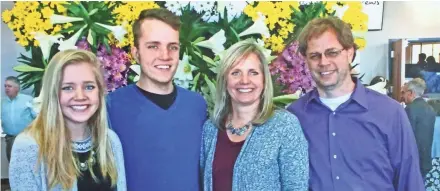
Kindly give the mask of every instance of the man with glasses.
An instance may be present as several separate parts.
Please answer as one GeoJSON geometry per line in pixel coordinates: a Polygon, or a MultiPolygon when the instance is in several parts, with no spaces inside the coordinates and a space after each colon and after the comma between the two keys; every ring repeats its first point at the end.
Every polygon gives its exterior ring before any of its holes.
{"type": "Polygon", "coordinates": [[[353,60],[356,48],[350,26],[336,17],[314,19],[308,23],[299,35],[299,51],[305,58],[313,79],[316,83],[316,88],[288,107],[288,110],[295,114],[299,119],[309,144],[310,169],[309,190],[322,190],[351,191],[355,190],[394,191],[419,191],[424,190],[422,178],[420,174],[417,147],[409,121],[403,108],[395,101],[384,95],[364,87],[358,79],[350,77],[350,64],[353,60]]]}
{"type": "Polygon", "coordinates": [[[402,89],[402,98],[406,105],[405,110],[407,114],[413,129],[416,141],[420,159],[420,165],[422,176],[425,177],[432,167],[431,163],[432,159],[431,154],[435,122],[436,114],[434,110],[421,96],[423,95],[426,88],[426,84],[424,80],[420,78],[415,78],[404,85],[402,89]]]}

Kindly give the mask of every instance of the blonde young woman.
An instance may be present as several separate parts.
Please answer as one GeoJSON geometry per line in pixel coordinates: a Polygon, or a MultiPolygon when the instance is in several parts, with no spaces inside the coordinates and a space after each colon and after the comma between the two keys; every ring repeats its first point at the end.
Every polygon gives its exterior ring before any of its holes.
{"type": "Polygon", "coordinates": [[[123,156],[121,144],[116,134],[108,128],[105,102],[104,97],[105,89],[103,76],[100,69],[100,63],[93,53],[81,50],[67,50],[56,54],[50,62],[43,78],[42,105],[40,113],[33,123],[22,133],[18,135],[13,146],[9,174],[11,189],[20,191],[73,190],[126,190],[126,183],[123,156]]]}
{"type": "Polygon", "coordinates": [[[203,176],[204,190],[209,191],[231,190],[236,191],[277,190],[302,191],[308,189],[308,146],[299,122],[295,116],[283,109],[276,109],[272,102],[273,91],[272,82],[266,59],[261,48],[252,40],[247,40],[236,43],[226,51],[225,59],[221,61],[217,81],[217,92],[213,117],[204,124],[201,157],[201,168],[203,176]]]}

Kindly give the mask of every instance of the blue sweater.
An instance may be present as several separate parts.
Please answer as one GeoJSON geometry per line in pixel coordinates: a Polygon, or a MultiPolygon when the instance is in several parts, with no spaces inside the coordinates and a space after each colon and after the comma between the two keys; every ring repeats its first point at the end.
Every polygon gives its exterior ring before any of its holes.
{"type": "Polygon", "coordinates": [[[127,182],[127,188],[131,191],[141,190],[168,191],[190,190],[195,191],[199,190],[199,160],[202,128],[203,124],[207,117],[206,109],[206,103],[202,96],[196,93],[176,86],[177,90],[177,96],[172,106],[167,111],[156,105],[143,95],[135,85],[130,85],[126,87],[121,88],[110,94],[107,98],[107,108],[112,129],[117,133],[121,141],[124,152],[127,182]]]}
{"type": "MultiPolygon", "coordinates": [[[[232,181],[232,191],[297,191],[304,191],[308,190],[309,167],[308,152],[308,144],[305,138],[299,122],[296,116],[283,109],[275,111],[274,115],[267,122],[262,125],[255,127],[247,137],[234,165],[232,181]]],[[[203,135],[202,152],[200,158],[201,162],[200,166],[203,174],[203,181],[204,191],[213,191],[213,163],[217,141],[218,130],[210,119],[204,124],[203,135]]]]}

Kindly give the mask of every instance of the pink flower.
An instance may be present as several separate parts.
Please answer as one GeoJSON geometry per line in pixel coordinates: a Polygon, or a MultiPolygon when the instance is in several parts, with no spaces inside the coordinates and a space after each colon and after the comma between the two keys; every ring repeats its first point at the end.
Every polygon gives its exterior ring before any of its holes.
{"type": "MultiPolygon", "coordinates": [[[[101,61],[101,66],[104,72],[103,73],[106,83],[107,91],[111,92],[115,90],[120,87],[127,85],[128,65],[130,64],[129,60],[128,55],[125,51],[115,46],[111,46],[111,53],[109,54],[107,50],[103,44],[99,44],[96,54],[97,58],[101,61]]],[[[90,46],[84,37],[83,39],[77,42],[78,49],[90,50],[90,46]]]]}
{"type": "Polygon", "coordinates": [[[289,94],[294,93],[298,90],[302,90],[303,92],[307,92],[313,89],[315,85],[313,81],[304,59],[298,51],[298,42],[295,42],[286,48],[285,48],[281,55],[270,65],[270,70],[272,75],[279,76],[275,81],[279,83],[285,87],[282,91],[289,94]]]}

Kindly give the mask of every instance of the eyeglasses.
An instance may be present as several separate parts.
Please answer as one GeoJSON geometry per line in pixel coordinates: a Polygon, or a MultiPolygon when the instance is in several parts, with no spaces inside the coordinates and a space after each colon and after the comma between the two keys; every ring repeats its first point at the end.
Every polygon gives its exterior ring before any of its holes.
{"type": "MultiPolygon", "coordinates": [[[[346,50],[343,48],[341,49],[329,49],[324,52],[325,57],[328,59],[333,59],[339,56],[343,50],[346,50]]],[[[322,53],[314,52],[316,53],[311,53],[307,55],[307,58],[310,60],[314,61],[318,61],[322,59],[322,53]]]]}

